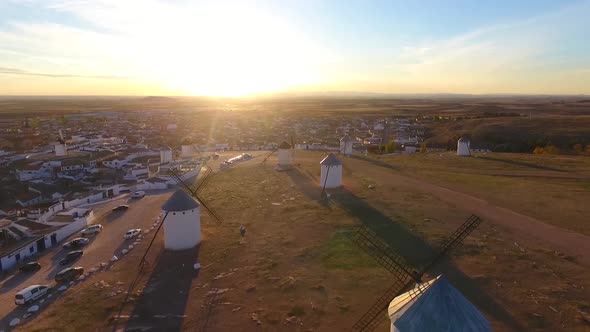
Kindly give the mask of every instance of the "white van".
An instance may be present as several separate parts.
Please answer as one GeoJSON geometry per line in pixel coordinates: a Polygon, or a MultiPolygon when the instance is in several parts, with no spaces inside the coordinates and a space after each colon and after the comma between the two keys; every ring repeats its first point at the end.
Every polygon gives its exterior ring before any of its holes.
{"type": "Polygon", "coordinates": [[[93,235],[101,232],[103,227],[102,226],[101,224],[97,224],[88,227],[80,232],[84,236],[89,235],[93,235]]]}
{"type": "Polygon", "coordinates": [[[26,304],[30,303],[47,294],[51,290],[51,286],[45,285],[32,285],[18,292],[15,296],[15,304],[20,305],[26,304]]]}
{"type": "Polygon", "coordinates": [[[131,198],[142,198],[146,195],[145,191],[135,191],[131,196],[131,198]]]}

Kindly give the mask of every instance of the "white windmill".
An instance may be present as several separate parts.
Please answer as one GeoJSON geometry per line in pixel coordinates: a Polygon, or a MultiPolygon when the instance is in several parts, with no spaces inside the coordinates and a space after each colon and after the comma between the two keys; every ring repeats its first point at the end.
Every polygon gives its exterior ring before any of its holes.
{"type": "Polygon", "coordinates": [[[168,200],[162,207],[166,217],[164,225],[164,247],[169,250],[181,250],[193,248],[198,245],[201,241],[200,204],[183,190],[179,188],[168,200]]]}
{"type": "Polygon", "coordinates": [[[288,142],[284,141],[279,145],[278,150],[278,162],[279,166],[285,167],[292,166],[293,162],[293,152],[292,147],[288,142]]]}
{"type": "Polygon", "coordinates": [[[341,139],[340,142],[340,153],[344,155],[350,155],[352,154],[353,146],[353,141],[347,132],[341,139]]]}
{"type": "Polygon", "coordinates": [[[463,137],[458,140],[457,145],[457,155],[460,156],[470,156],[470,141],[467,137],[463,137]]]}
{"type": "Polygon", "coordinates": [[[58,143],[54,146],[55,155],[58,156],[66,156],[67,154],[67,147],[66,142],[63,136],[62,130],[60,128],[59,133],[58,143]]]}
{"type": "Polygon", "coordinates": [[[321,170],[320,183],[322,187],[322,196],[325,192],[325,189],[330,188],[336,188],[342,186],[342,171],[343,165],[341,160],[336,157],[333,153],[329,153],[320,163],[321,170]]]}
{"type": "Polygon", "coordinates": [[[162,146],[160,150],[160,163],[163,164],[169,163],[172,162],[172,150],[170,147],[166,146],[162,146]]]}

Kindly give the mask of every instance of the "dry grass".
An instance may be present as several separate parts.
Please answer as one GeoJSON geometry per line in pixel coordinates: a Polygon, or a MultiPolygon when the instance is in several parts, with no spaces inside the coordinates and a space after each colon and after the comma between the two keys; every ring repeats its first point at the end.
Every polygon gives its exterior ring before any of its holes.
{"type": "MultiPolygon", "coordinates": [[[[203,192],[208,201],[226,219],[223,225],[213,224],[206,215],[203,219],[204,231],[200,259],[203,268],[198,278],[193,279],[182,325],[185,330],[227,331],[231,330],[298,331],[305,330],[336,331],[347,330],[389,285],[392,276],[349,242],[346,236],[363,217],[335,198],[328,204],[317,200],[320,153],[297,152],[296,157],[300,164],[294,172],[277,172],[272,169],[273,157],[264,166],[256,159],[217,174],[203,192]],[[240,239],[238,227],[241,223],[247,227],[246,239],[240,239]],[[207,295],[214,289],[228,289],[214,298],[207,295]]],[[[502,228],[485,223],[455,252],[453,261],[437,267],[431,274],[445,273],[460,290],[484,312],[497,331],[520,329],[535,330],[562,330],[583,331],[589,327],[577,316],[589,310],[590,284],[587,278],[588,268],[577,264],[575,260],[545,249],[540,245],[516,237],[502,228]]],[[[443,202],[426,193],[410,188],[401,188],[372,176],[373,164],[363,163],[361,167],[351,166],[352,173],[345,176],[345,190],[357,197],[357,203],[391,221],[401,233],[422,239],[400,254],[412,256],[411,252],[419,252],[417,261],[427,258],[424,253],[457,227],[469,212],[443,202]],[[375,184],[374,189],[368,189],[368,184],[375,184]]],[[[114,304],[122,298],[107,299],[93,293],[92,284],[88,283],[73,288],[65,298],[55,303],[24,329],[28,331],[52,328],[59,330],[100,330],[109,325],[116,313],[114,304]],[[62,321],[61,316],[66,309],[77,313],[85,320],[77,321],[74,314],[62,321]],[[95,296],[92,308],[81,304],[88,301],[86,296],[95,296]]],[[[387,161],[404,170],[415,169],[416,174],[426,177],[442,166],[412,157],[405,160],[397,157],[387,161]]],[[[132,259],[113,270],[108,280],[120,280],[129,285],[132,275],[132,259]]],[[[434,181],[443,181],[431,175],[434,181]]]]}
{"type": "Polygon", "coordinates": [[[377,158],[390,164],[402,173],[453,189],[472,194],[499,205],[563,228],[590,235],[590,225],[587,221],[590,210],[590,205],[581,203],[590,201],[590,157],[513,154],[476,154],[476,158],[458,158],[453,152],[384,157],[377,158]]]}

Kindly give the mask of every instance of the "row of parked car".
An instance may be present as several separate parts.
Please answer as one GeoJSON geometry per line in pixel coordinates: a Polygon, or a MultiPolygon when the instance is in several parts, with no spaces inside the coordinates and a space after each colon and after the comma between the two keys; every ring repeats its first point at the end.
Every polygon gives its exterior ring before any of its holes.
{"type": "MultiPolygon", "coordinates": [[[[18,292],[15,296],[15,304],[22,305],[28,304],[42,297],[52,290],[52,286],[48,285],[31,285],[18,292]]],[[[77,237],[61,245],[65,249],[78,249],[69,252],[57,263],[60,265],[67,265],[79,259],[83,254],[83,250],[79,250],[90,243],[90,239],[83,237],[77,237]]],[[[64,268],[56,274],[54,279],[58,284],[65,283],[75,280],[84,274],[84,268],[80,266],[64,268]]],[[[37,262],[30,262],[21,266],[19,270],[24,273],[33,273],[41,269],[41,265],[37,262]]],[[[81,235],[86,236],[96,235],[102,231],[103,227],[99,223],[88,227],[81,231],[81,235]]],[[[141,229],[130,229],[124,235],[124,239],[130,239],[135,237],[141,233],[141,229]]]]}

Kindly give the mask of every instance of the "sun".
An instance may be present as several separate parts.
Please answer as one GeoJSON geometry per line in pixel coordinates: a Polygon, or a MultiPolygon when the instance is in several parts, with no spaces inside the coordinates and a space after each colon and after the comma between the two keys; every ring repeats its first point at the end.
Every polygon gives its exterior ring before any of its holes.
{"type": "Polygon", "coordinates": [[[149,53],[142,57],[149,76],[167,89],[187,94],[213,96],[241,96],[285,90],[292,87],[313,84],[316,78],[310,62],[310,48],[303,38],[278,18],[249,8],[218,7],[189,10],[183,17],[172,17],[158,24],[161,29],[149,29],[143,42],[158,41],[158,45],[148,45],[149,53]]]}

